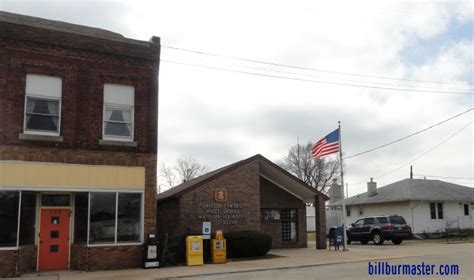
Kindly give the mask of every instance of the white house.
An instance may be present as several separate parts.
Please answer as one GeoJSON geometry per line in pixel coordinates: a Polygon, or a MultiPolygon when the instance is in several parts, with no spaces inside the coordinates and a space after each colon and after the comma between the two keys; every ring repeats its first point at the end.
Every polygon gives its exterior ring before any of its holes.
{"type": "MultiPolygon", "coordinates": [[[[376,183],[371,180],[368,184],[368,191],[364,193],[351,197],[346,200],[346,218],[348,224],[352,223],[362,217],[376,215],[399,215],[404,217],[407,222],[412,228],[412,232],[417,233],[425,233],[444,232],[446,228],[474,229],[474,188],[464,186],[450,183],[438,180],[418,179],[405,179],[377,189],[376,183]]],[[[337,207],[341,205],[341,200],[328,205],[329,209],[337,207]]]]}

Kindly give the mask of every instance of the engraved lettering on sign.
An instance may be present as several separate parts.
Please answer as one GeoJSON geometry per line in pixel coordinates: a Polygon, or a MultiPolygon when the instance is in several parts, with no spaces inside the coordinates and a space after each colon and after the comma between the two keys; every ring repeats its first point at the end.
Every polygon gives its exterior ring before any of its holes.
{"type": "Polygon", "coordinates": [[[217,224],[224,225],[234,225],[238,224],[241,219],[245,218],[241,212],[241,207],[239,203],[207,203],[202,205],[203,213],[198,213],[198,220],[214,220],[217,224]]]}

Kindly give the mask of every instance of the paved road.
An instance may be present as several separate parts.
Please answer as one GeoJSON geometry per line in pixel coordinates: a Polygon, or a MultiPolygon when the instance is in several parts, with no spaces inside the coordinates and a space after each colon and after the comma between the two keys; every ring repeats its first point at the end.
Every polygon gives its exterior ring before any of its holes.
{"type": "MultiPolygon", "coordinates": [[[[398,258],[399,259],[382,260],[394,265],[403,264],[412,264],[417,265],[422,263],[439,265],[452,264],[459,265],[459,275],[445,276],[426,276],[370,276],[368,273],[368,261],[321,265],[298,268],[276,269],[242,273],[237,273],[213,275],[194,277],[187,277],[182,279],[218,279],[222,280],[245,279],[269,279],[274,280],[285,279],[290,279],[294,280],[301,279],[463,279],[470,280],[474,279],[474,253],[471,246],[460,252],[450,252],[443,254],[423,256],[398,258]]],[[[389,247],[383,247],[382,250],[387,250],[389,247]]]]}
{"type": "Polygon", "coordinates": [[[308,248],[271,250],[270,253],[278,257],[267,259],[229,262],[225,264],[209,264],[202,266],[180,266],[146,270],[140,269],[88,272],[81,272],[73,271],[40,273],[41,276],[22,278],[29,280],[126,280],[189,279],[269,279],[273,280],[286,279],[296,280],[301,279],[465,279],[474,280],[474,243],[453,243],[447,244],[443,242],[432,243],[428,242],[407,241],[399,245],[386,244],[382,246],[353,244],[349,245],[349,251],[319,250],[314,249],[315,244],[310,242],[308,248]],[[413,276],[404,278],[399,276],[368,276],[368,265],[369,261],[384,261],[394,265],[403,264],[413,264],[417,265],[423,262],[431,264],[459,264],[460,276],[450,277],[413,276]]]}

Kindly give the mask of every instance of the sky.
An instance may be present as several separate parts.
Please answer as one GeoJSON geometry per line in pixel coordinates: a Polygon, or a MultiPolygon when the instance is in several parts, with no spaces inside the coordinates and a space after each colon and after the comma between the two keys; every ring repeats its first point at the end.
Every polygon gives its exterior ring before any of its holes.
{"type": "MultiPolygon", "coordinates": [[[[474,104],[473,36],[474,32],[474,1],[468,1],[149,1],[44,1],[0,0],[0,10],[111,30],[133,39],[148,40],[153,36],[161,37],[162,49],[159,82],[158,159],[160,163],[173,164],[178,157],[193,157],[213,170],[259,153],[273,161],[282,161],[291,146],[297,143],[315,142],[341,125],[343,156],[350,156],[406,136],[470,109],[474,104]],[[190,52],[173,48],[197,51],[190,52]],[[250,61],[270,62],[265,64],[250,61]]],[[[387,147],[345,160],[345,181],[350,195],[366,192],[366,181],[372,176],[379,187],[409,177],[409,165],[413,166],[416,179],[426,175],[443,177],[437,179],[474,187],[474,112],[470,111],[443,124],[387,147]]],[[[158,173],[159,185],[165,183],[158,173]]]]}

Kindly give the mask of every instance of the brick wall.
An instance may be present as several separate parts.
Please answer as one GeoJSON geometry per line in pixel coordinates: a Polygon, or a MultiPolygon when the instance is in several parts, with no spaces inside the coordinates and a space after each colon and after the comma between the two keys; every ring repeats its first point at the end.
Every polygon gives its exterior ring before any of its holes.
{"type": "Polygon", "coordinates": [[[37,248],[36,244],[31,246],[21,246],[19,250],[18,267],[18,271],[19,275],[31,272],[36,271],[37,259],[37,248]]]}
{"type": "Polygon", "coordinates": [[[260,207],[259,192],[259,172],[258,161],[255,160],[214,179],[194,189],[183,194],[180,200],[180,225],[182,233],[193,232],[202,233],[202,221],[211,221],[212,225],[212,231],[219,229],[225,232],[245,230],[260,230],[260,226],[259,211],[260,207]],[[214,191],[217,189],[226,189],[228,194],[228,199],[226,203],[214,202],[214,191]],[[227,205],[238,205],[240,214],[233,212],[233,215],[239,215],[239,219],[223,219],[223,215],[228,215],[229,210],[225,210],[227,205]],[[231,221],[235,221],[235,224],[225,224],[231,221]],[[210,205],[218,208],[206,208],[210,205]],[[199,217],[205,216],[204,220],[199,217]]]}
{"type": "Polygon", "coordinates": [[[298,227],[298,240],[297,244],[285,243],[282,240],[282,230],[281,221],[262,222],[261,226],[262,232],[268,233],[273,237],[272,248],[293,247],[307,247],[306,220],[306,208],[304,202],[264,178],[260,178],[260,198],[261,208],[282,209],[297,209],[298,227]]]}
{"type": "Polygon", "coordinates": [[[223,230],[224,234],[231,231],[254,230],[270,234],[273,238],[273,248],[292,247],[306,247],[306,211],[305,204],[299,199],[259,176],[259,160],[255,159],[235,168],[231,168],[215,178],[206,180],[200,185],[192,187],[174,199],[169,199],[158,202],[157,221],[157,231],[175,232],[176,227],[180,228],[178,234],[202,234],[202,221],[211,221],[213,234],[217,229],[223,230]],[[281,223],[260,223],[260,208],[267,208],[286,209],[290,208],[298,210],[298,242],[294,244],[282,244],[281,223]],[[214,197],[216,189],[226,189],[228,194],[228,199],[226,203],[216,202],[214,197]],[[236,212],[231,210],[231,214],[226,213],[227,205],[237,204],[239,208],[239,219],[232,219],[232,214],[236,212]],[[170,216],[175,217],[177,211],[170,208],[179,208],[179,222],[172,222],[170,216]],[[225,218],[222,215],[231,215],[225,218]],[[179,207],[176,205],[179,200],[179,207]]]}
{"type": "Polygon", "coordinates": [[[83,244],[71,244],[70,261],[70,268],[74,270],[86,271],[88,270],[87,263],[88,259],[87,258],[87,246],[83,244]]]}
{"type": "Polygon", "coordinates": [[[92,150],[106,150],[151,153],[157,153],[157,102],[159,55],[160,53],[159,44],[153,44],[149,47],[138,46],[79,35],[15,25],[0,22],[1,37],[0,46],[2,56],[0,70],[0,83],[2,90],[0,97],[0,144],[13,145],[87,149],[92,150]],[[56,76],[62,78],[61,133],[63,142],[28,141],[20,140],[19,135],[23,130],[24,108],[26,77],[28,73],[56,76]],[[135,86],[135,116],[134,139],[137,143],[137,147],[102,146],[98,144],[102,136],[103,83],[115,83],[135,86]]]}
{"type": "Polygon", "coordinates": [[[88,269],[89,271],[122,269],[137,268],[142,266],[142,257],[143,251],[142,246],[116,246],[104,247],[88,247],[88,269]]]}
{"type": "Polygon", "coordinates": [[[157,233],[160,238],[166,233],[168,233],[172,236],[177,236],[181,233],[180,230],[180,225],[181,221],[176,217],[180,217],[180,213],[179,200],[177,199],[171,199],[157,204],[157,223],[156,221],[157,229],[157,233]]]}
{"type": "Polygon", "coordinates": [[[315,197],[314,205],[315,207],[316,231],[316,248],[319,249],[325,249],[327,248],[326,235],[326,216],[325,203],[324,198],[320,195],[316,196],[315,197]]]}
{"type": "Polygon", "coordinates": [[[15,250],[0,250],[0,278],[3,277],[12,277],[16,276],[17,260],[17,251],[15,250]]]}

